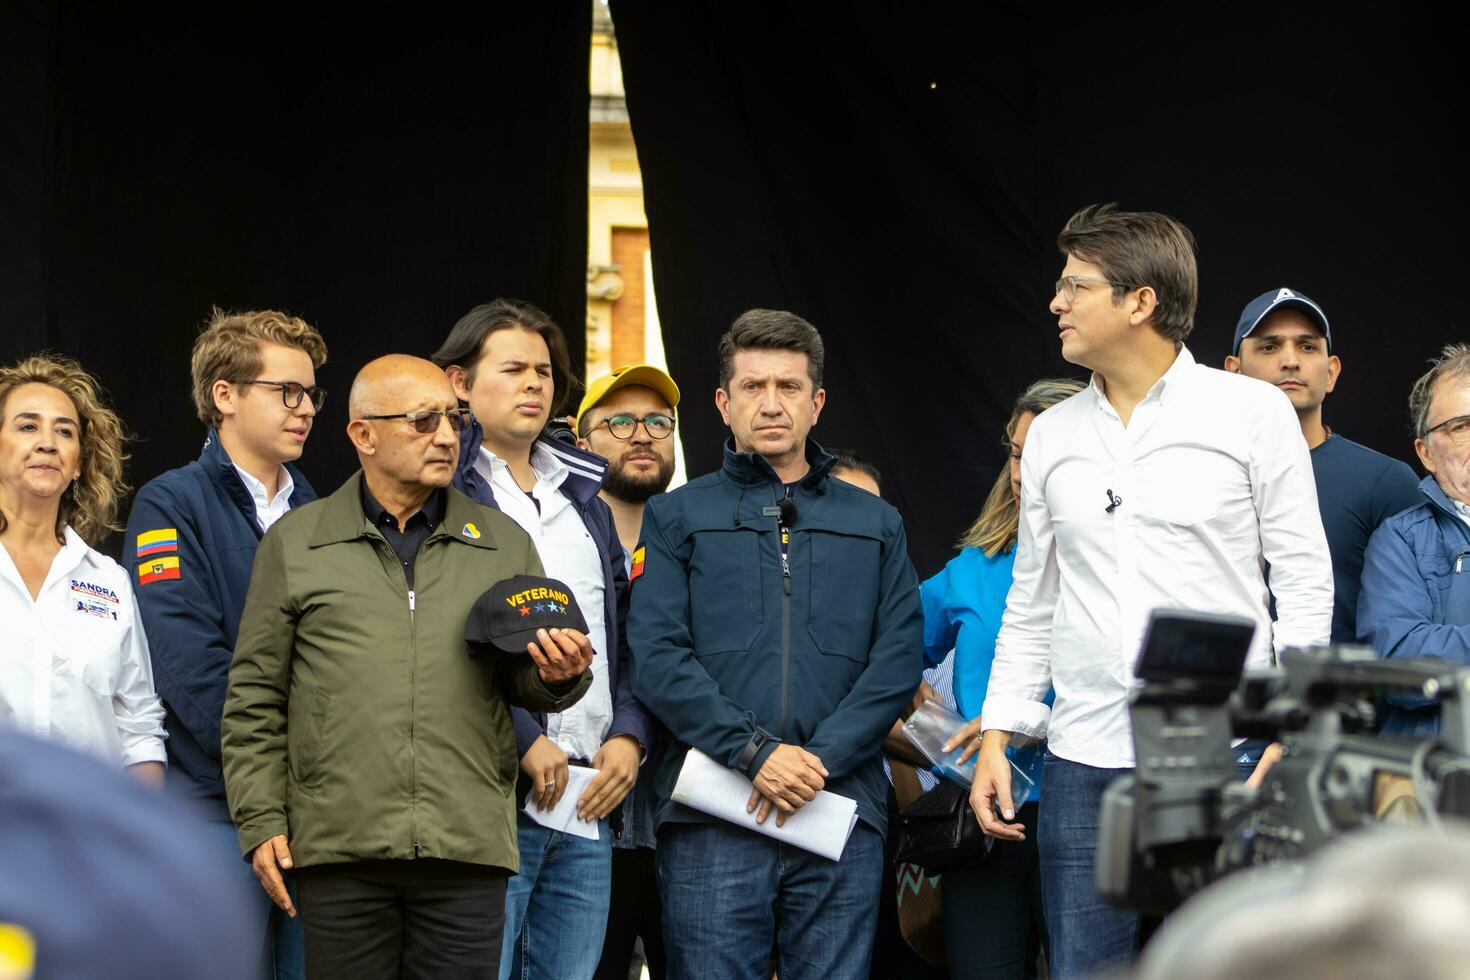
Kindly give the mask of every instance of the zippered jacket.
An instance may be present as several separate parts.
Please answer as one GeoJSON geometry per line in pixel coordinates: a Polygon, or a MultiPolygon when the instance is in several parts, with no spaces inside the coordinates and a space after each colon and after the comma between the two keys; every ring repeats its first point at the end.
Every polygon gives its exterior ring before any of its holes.
{"type": "MultiPolygon", "coordinates": [[[[122,561],[132,579],[149,644],[156,688],[165,705],[169,783],[182,796],[217,800],[222,807],[225,795],[220,759],[220,727],[229,667],[250,581],[251,568],[261,536],[254,503],[215,431],[211,428],[197,460],[156,477],[137,492],[127,524],[122,561]]],[[[287,465],[294,486],[289,501],[293,509],[316,499],[316,494],[297,468],[287,465]]]]}
{"type": "Polygon", "coordinates": [[[524,655],[471,656],[463,635],[470,608],[495,583],[518,574],[540,575],[543,569],[528,535],[506,516],[448,489],[443,522],[426,538],[415,559],[412,591],[391,545],[362,512],[360,471],[330,497],[289,512],[266,533],[257,555],[231,670],[222,731],[223,763],[230,810],[244,855],[275,834],[287,834],[295,867],[363,860],[437,858],[518,870],[515,785],[519,765],[508,705],[549,711],[569,708],[590,685],[591,673],[553,689],[541,681],[534,660],[524,655]]]}
{"type": "MultiPolygon", "coordinates": [[[[1385,520],[1373,534],[1365,553],[1357,615],[1359,641],[1370,645],[1384,658],[1438,657],[1459,666],[1470,666],[1470,529],[1431,475],[1419,484],[1426,500],[1385,520]]],[[[1437,701],[1410,694],[1386,695],[1383,734],[1419,736],[1434,735],[1439,731],[1440,711],[1437,701]]]]}
{"type": "MultiPolygon", "coordinates": [[[[628,584],[623,549],[608,505],[598,496],[608,464],[603,457],[543,436],[537,442],[553,454],[570,470],[560,489],[582,519],[599,552],[605,584],[606,666],[613,713],[607,739],[620,735],[632,735],[650,756],[654,749],[655,730],[644,707],[635,700],[630,679],[625,631],[628,604],[628,584]]],[[[474,467],[483,439],[483,431],[477,419],[462,433],[459,469],[452,485],[477,503],[499,510],[492,488],[474,467]]],[[[546,714],[515,708],[512,713],[519,755],[523,755],[546,729],[546,714]]],[[[594,663],[593,670],[602,669],[601,663],[594,663]]]]}
{"type": "Polygon", "coordinates": [[[857,800],[859,818],[885,832],[887,787],[880,756],[883,739],[914,693],[921,678],[923,629],[918,580],[910,560],[899,512],[877,496],[828,476],[835,460],[810,440],[806,452],[811,469],[792,491],[795,508],[789,547],[789,576],[783,573],[779,539],[780,499],[787,490],[763,457],[726,448],[723,468],[648,502],[635,558],[628,630],[635,693],[671,733],[655,780],[659,822],[712,820],[669,799],[689,746],[752,778],[779,743],[793,743],[817,755],[829,772],[826,789],[857,800]]]}

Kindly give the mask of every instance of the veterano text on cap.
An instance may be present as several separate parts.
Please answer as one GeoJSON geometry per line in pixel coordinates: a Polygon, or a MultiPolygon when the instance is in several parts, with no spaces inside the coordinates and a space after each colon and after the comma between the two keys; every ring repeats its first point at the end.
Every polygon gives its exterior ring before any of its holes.
{"type": "Polygon", "coordinates": [[[527,645],[536,641],[536,632],[541,629],[571,629],[586,633],[587,623],[570,588],[558,580],[530,575],[517,575],[496,584],[477,599],[470,612],[465,629],[465,639],[474,655],[497,654],[525,654],[527,645]]]}

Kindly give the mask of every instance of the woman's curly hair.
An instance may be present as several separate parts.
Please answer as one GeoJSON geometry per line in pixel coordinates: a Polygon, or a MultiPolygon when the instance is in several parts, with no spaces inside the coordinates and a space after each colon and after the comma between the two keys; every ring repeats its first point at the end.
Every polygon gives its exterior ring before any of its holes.
{"type": "MultiPolygon", "coordinates": [[[[120,418],[107,404],[107,395],[95,378],[73,359],[53,354],[37,354],[0,369],[0,418],[11,391],[27,384],[43,384],[59,390],[70,398],[79,413],[80,475],[63,494],[59,506],[56,531],[59,539],[68,524],[90,545],[97,546],[108,533],[121,527],[116,521],[119,506],[129,489],[124,478],[126,432],[120,418]]],[[[7,520],[0,512],[0,530],[4,530],[7,520]]]]}

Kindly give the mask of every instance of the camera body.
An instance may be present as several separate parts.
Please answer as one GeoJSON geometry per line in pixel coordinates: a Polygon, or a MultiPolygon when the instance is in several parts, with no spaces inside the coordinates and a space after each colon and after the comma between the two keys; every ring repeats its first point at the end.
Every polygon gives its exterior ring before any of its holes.
{"type": "Polygon", "coordinates": [[[1343,833],[1399,818],[1436,824],[1440,814],[1470,817],[1470,717],[1463,708],[1470,693],[1470,670],[1439,660],[1385,661],[1363,646],[1334,646],[1283,651],[1279,670],[1240,674],[1255,625],[1248,620],[1160,610],[1152,618],[1136,672],[1143,682],[1129,697],[1137,763],[1133,774],[1116,780],[1104,794],[1097,857],[1097,888],[1108,903],[1152,915],[1165,915],[1192,894],[1232,870],[1300,858],[1343,833]],[[1432,740],[1373,736],[1375,699],[1392,692],[1412,693],[1441,704],[1441,733],[1432,740]],[[1231,736],[1278,740],[1284,753],[1255,792],[1239,782],[1230,747],[1231,736]],[[1384,799],[1399,801],[1385,815],[1384,799]]]}

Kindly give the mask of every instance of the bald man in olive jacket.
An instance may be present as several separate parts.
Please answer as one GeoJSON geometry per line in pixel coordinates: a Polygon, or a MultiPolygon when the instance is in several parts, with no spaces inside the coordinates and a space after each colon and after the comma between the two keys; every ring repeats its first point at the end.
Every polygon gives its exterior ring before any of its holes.
{"type": "Polygon", "coordinates": [[[491,585],[518,574],[543,574],[531,540],[512,520],[448,488],[457,465],[458,431],[467,421],[443,372],[426,360],[395,355],[367,364],[352,387],[349,431],[363,468],[331,496],[293,510],[267,533],[258,551],[231,670],[222,728],[223,761],[228,800],[243,852],[276,902],[294,915],[280,873],[295,871],[303,915],[308,976],[493,976],[498,968],[506,877],[518,870],[514,792],[518,763],[509,705],[559,712],[576,702],[590,682],[591,645],[577,630],[541,636],[525,655],[472,657],[463,636],[470,608],[491,585]]]}

